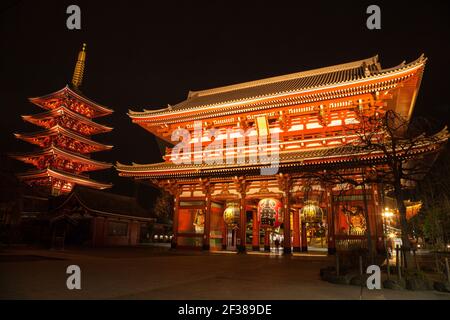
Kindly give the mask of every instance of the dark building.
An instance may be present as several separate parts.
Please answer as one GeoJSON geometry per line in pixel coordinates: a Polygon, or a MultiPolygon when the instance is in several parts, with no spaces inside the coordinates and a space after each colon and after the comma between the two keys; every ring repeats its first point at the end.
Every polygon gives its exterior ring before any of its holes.
{"type": "Polygon", "coordinates": [[[52,233],[52,243],[56,246],[61,246],[62,242],[66,245],[76,245],[97,247],[98,246],[131,246],[139,244],[141,238],[141,234],[145,235],[150,226],[156,222],[156,218],[153,217],[150,212],[141,207],[137,202],[135,198],[82,187],[76,187],[70,195],[61,199],[54,209],[50,210],[49,215],[50,228],[52,233]]]}

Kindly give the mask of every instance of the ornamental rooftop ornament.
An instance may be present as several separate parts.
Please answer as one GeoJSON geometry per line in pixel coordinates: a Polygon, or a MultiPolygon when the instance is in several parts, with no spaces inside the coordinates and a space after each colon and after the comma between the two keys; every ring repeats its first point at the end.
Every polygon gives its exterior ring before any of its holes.
{"type": "Polygon", "coordinates": [[[78,88],[82,83],[84,73],[86,56],[86,43],[83,43],[82,50],[79,52],[77,61],[75,67],[73,76],[72,81],[72,85],[76,88],[78,88]]]}

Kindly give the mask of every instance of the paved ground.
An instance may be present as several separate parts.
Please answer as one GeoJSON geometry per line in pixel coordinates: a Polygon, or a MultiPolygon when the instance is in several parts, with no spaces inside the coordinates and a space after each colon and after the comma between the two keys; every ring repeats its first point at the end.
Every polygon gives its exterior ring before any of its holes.
{"type": "MultiPolygon", "coordinates": [[[[319,269],[328,263],[324,257],[288,257],[276,256],[171,252],[163,248],[124,248],[120,249],[97,249],[57,251],[20,249],[0,251],[0,299],[192,299],[360,299],[360,287],[335,285],[319,280],[319,269]],[[82,290],[67,290],[66,285],[66,267],[72,264],[80,265],[82,274],[82,290]]],[[[450,295],[433,291],[415,292],[408,291],[376,290],[371,291],[364,289],[362,299],[450,299],[450,295]]]]}

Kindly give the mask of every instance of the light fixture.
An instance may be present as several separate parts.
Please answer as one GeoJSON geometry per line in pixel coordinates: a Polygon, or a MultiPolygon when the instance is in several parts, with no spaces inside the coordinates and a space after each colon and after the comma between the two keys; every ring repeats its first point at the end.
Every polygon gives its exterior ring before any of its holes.
{"type": "Polygon", "coordinates": [[[394,213],[390,209],[386,207],[384,211],[382,212],[382,216],[385,218],[389,218],[393,217],[394,213]]]}

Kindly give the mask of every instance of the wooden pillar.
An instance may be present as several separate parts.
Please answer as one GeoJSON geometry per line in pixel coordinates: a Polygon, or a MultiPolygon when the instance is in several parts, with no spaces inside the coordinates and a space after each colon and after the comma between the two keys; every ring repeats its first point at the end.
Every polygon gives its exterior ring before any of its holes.
{"type": "Polygon", "coordinates": [[[180,196],[179,192],[175,192],[174,210],[173,223],[173,236],[171,244],[171,248],[175,249],[177,247],[178,239],[178,226],[179,212],[180,196]]]}
{"type": "Polygon", "coordinates": [[[226,250],[227,248],[227,241],[228,229],[226,223],[223,224],[222,233],[222,250],[226,250]]]}
{"type": "Polygon", "coordinates": [[[254,251],[258,251],[260,250],[260,246],[259,239],[260,241],[259,230],[259,223],[257,214],[257,210],[253,210],[253,228],[252,237],[253,235],[252,244],[252,250],[254,251]]]}
{"type": "Polygon", "coordinates": [[[206,199],[206,203],[205,210],[206,208],[204,227],[203,243],[202,248],[204,250],[209,250],[210,248],[210,231],[211,211],[211,198],[209,190],[209,188],[207,188],[206,199]]]}
{"type": "Polygon", "coordinates": [[[241,192],[240,211],[240,218],[239,233],[238,237],[237,246],[238,252],[243,253],[245,253],[246,249],[246,225],[247,221],[246,216],[246,205],[245,192],[241,192]]]}
{"type": "Polygon", "coordinates": [[[291,248],[291,238],[290,217],[290,202],[289,200],[290,196],[289,191],[286,191],[286,193],[284,199],[284,212],[283,210],[284,216],[284,230],[283,228],[284,234],[284,254],[291,254],[292,249],[291,248]]]}
{"type": "Polygon", "coordinates": [[[330,186],[326,188],[326,196],[327,214],[328,236],[328,254],[332,255],[336,253],[335,238],[335,222],[336,216],[334,212],[333,195],[332,187],[330,186]]]}
{"type": "Polygon", "coordinates": [[[300,236],[300,216],[299,218],[300,213],[296,211],[293,216],[293,251],[295,252],[299,252],[301,251],[300,236]]]}
{"type": "Polygon", "coordinates": [[[301,221],[301,250],[302,252],[306,252],[308,251],[307,244],[307,236],[306,227],[306,223],[305,221],[301,221]]]}
{"type": "Polygon", "coordinates": [[[264,251],[270,251],[270,230],[269,228],[265,228],[264,246],[264,251]]]}
{"type": "Polygon", "coordinates": [[[240,215],[239,228],[237,234],[237,250],[241,253],[245,253],[246,249],[246,210],[246,181],[244,177],[234,176],[234,183],[240,195],[240,215]]]}
{"type": "Polygon", "coordinates": [[[283,193],[283,211],[284,217],[283,221],[284,241],[284,249],[283,247],[284,254],[291,254],[291,241],[290,218],[290,193],[292,182],[292,180],[289,174],[284,174],[280,173],[277,177],[279,188],[283,193]]]}

